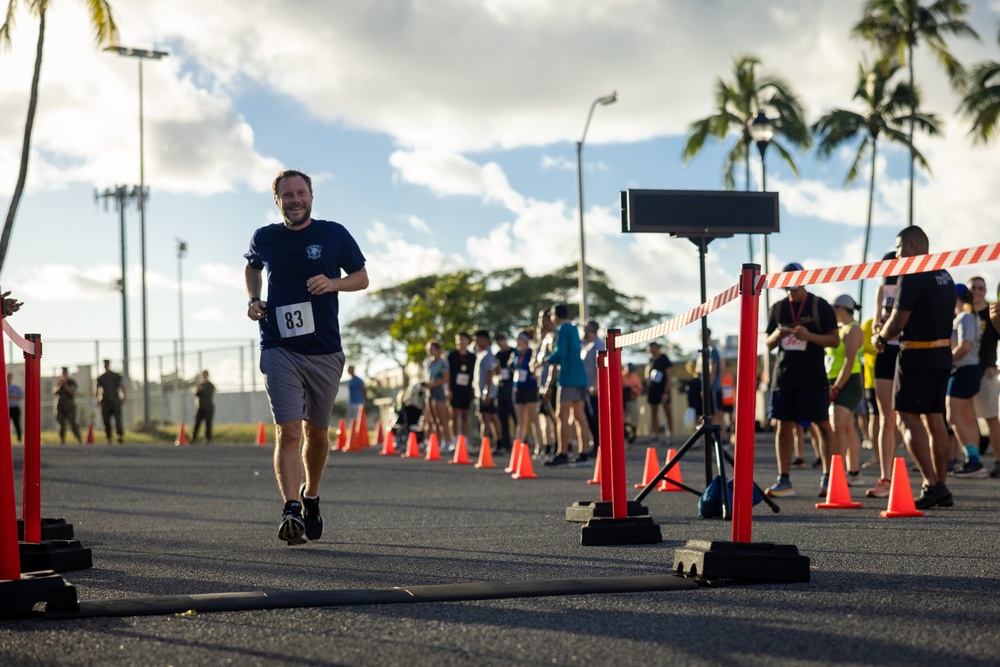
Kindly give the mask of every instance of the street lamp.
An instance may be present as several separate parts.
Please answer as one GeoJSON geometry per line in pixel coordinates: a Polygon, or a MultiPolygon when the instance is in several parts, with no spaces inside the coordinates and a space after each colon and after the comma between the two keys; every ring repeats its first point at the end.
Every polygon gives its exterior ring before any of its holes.
{"type": "MultiPolygon", "coordinates": [[[[187,250],[187,246],[186,242],[180,239],[176,239],[177,243],[177,263],[178,285],[179,345],[180,349],[179,368],[178,370],[179,378],[182,382],[185,376],[184,363],[184,319],[183,315],[184,311],[183,305],[182,260],[186,254],[187,250]]],[[[182,398],[181,402],[182,422],[186,421],[186,401],[182,398]]]]}
{"type": "Polygon", "coordinates": [[[140,142],[139,153],[140,175],[139,198],[140,222],[141,273],[142,335],[143,367],[144,425],[150,425],[150,391],[148,377],[148,332],[146,276],[147,272],[146,257],[146,242],[145,201],[148,194],[144,179],[144,119],[143,96],[143,61],[147,59],[158,60],[169,55],[169,52],[143,49],[137,49],[118,46],[106,47],[105,51],[116,53],[121,56],[137,58],[139,63],[139,134],[140,142]]]}
{"type": "Polygon", "coordinates": [[[597,98],[591,105],[588,113],[581,140],[576,145],[577,175],[580,255],[578,276],[579,280],[580,304],[580,320],[583,325],[589,320],[587,303],[588,299],[588,285],[586,271],[583,196],[582,165],[582,150],[594,109],[598,104],[607,105],[616,102],[616,91],[611,94],[597,98]]]}
{"type": "MultiPolygon", "coordinates": [[[[766,175],[765,154],[774,134],[774,126],[772,122],[763,111],[759,111],[757,115],[750,125],[750,133],[752,140],[756,142],[761,158],[762,185],[760,190],[766,193],[766,175]]],[[[763,252],[763,269],[765,274],[769,273],[768,264],[768,234],[763,234],[762,248],[763,252]]],[[[765,312],[769,312],[770,307],[769,298],[769,292],[765,290],[765,312]]]]}

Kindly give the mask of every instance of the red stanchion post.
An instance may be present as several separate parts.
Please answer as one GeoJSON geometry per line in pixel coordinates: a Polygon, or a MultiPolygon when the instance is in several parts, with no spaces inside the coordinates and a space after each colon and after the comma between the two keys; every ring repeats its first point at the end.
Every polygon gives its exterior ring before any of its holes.
{"type": "Polygon", "coordinates": [[[627,518],[627,489],[624,444],[624,428],[621,362],[621,352],[615,345],[621,330],[615,329],[608,329],[606,343],[608,354],[608,387],[610,407],[610,421],[611,433],[609,438],[612,487],[612,516],[617,519],[627,518]]]}
{"type": "Polygon", "coordinates": [[[603,454],[600,458],[600,500],[606,502],[612,500],[611,461],[610,453],[611,445],[611,406],[608,371],[608,352],[598,352],[597,360],[598,370],[599,440],[603,449],[603,454]]]}
{"type": "Polygon", "coordinates": [[[752,541],[753,474],[757,379],[758,320],[760,289],[757,285],[760,270],[757,264],[743,264],[741,272],[740,284],[741,304],[736,385],[736,401],[735,410],[736,432],[734,475],[732,541],[738,543],[748,543],[752,541]]]}
{"type": "Polygon", "coordinates": [[[24,352],[25,386],[23,482],[22,495],[22,516],[24,524],[24,542],[39,544],[42,538],[41,523],[40,476],[41,384],[41,337],[37,334],[26,334],[25,339],[34,343],[34,354],[24,352]]]}
{"type": "MultiPolygon", "coordinates": [[[[0,399],[0,419],[4,425],[0,430],[0,580],[21,580],[19,551],[12,451],[9,425],[10,419],[8,402],[0,399]]],[[[7,392],[6,369],[2,345],[0,345],[0,382],[5,396],[7,392]]],[[[2,325],[2,308],[0,308],[0,325],[2,325]]]]}

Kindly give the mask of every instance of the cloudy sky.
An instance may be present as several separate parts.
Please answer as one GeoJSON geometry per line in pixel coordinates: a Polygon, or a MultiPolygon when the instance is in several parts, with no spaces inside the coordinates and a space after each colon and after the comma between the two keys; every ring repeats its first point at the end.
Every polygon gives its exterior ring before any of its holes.
{"type": "MultiPolygon", "coordinates": [[[[764,73],[784,77],[799,95],[811,122],[835,106],[848,107],[865,45],[848,37],[863,0],[620,0],[584,3],[577,0],[288,0],[173,0],[169,3],[114,0],[123,45],[168,50],[169,58],[145,64],[148,295],[151,354],[170,354],[179,332],[177,238],[189,244],[182,270],[187,350],[218,348],[255,338],[255,326],[246,319],[242,256],[253,228],[279,220],[268,187],[279,167],[297,167],[316,175],[314,216],[340,221],[352,231],[366,253],[373,289],[419,275],[469,267],[487,271],[514,266],[541,273],[578,260],[575,148],[593,99],[616,90],[618,102],[595,110],[583,154],[588,263],[607,271],[618,290],[646,296],[654,309],[678,314],[698,304],[697,253],[691,242],[658,235],[621,235],[617,194],[626,188],[719,189],[727,142],[711,144],[687,166],[680,158],[689,122],[712,113],[715,78],[730,78],[734,54],[753,53],[762,60],[764,73]]],[[[94,189],[139,182],[138,63],[96,49],[82,2],[59,2],[49,11],[38,113],[27,187],[0,282],[28,302],[14,327],[46,336],[46,367],[120,355],[121,305],[114,283],[120,272],[118,216],[94,202],[94,189]]],[[[1000,240],[1000,209],[997,198],[998,147],[971,146],[954,95],[931,55],[921,51],[914,60],[926,107],[944,119],[945,137],[918,142],[934,171],[918,181],[916,222],[929,230],[934,251],[1000,240]]],[[[810,267],[859,262],[867,200],[866,178],[846,190],[841,184],[853,154],[849,146],[826,161],[798,153],[799,179],[769,153],[768,189],[780,192],[782,232],[770,239],[771,267],[797,260],[810,267]]],[[[37,32],[34,17],[19,14],[12,49],[0,54],[0,199],[5,206],[15,183],[37,32]]],[[[886,146],[879,164],[872,256],[886,251],[906,219],[906,157],[886,146]]],[[[964,63],[999,58],[1000,0],[975,0],[970,21],[984,41],[952,43],[964,63]]],[[[708,290],[713,295],[733,284],[748,252],[745,236],[711,243],[708,290]]],[[[127,211],[128,276],[131,338],[140,338],[138,213],[127,211]]],[[[737,313],[734,305],[712,317],[715,332],[736,333],[737,313]]],[[[346,319],[364,307],[363,296],[342,297],[346,319]]],[[[1000,277],[1000,264],[976,268],[993,286],[1000,277]]],[[[847,284],[817,289],[828,297],[858,288],[847,284]]],[[[685,330],[676,340],[693,349],[694,336],[685,330]]],[[[759,188],[759,162],[754,159],[752,189],[759,188]]]]}

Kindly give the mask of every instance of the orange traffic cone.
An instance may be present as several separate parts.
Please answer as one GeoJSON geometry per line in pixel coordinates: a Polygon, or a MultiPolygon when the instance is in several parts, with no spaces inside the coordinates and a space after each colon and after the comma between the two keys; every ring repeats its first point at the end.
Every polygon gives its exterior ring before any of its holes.
{"type": "Polygon", "coordinates": [[[842,455],[833,455],[831,462],[830,476],[828,481],[827,498],[825,502],[815,504],[815,508],[862,508],[862,502],[852,502],[849,489],[844,471],[842,455]]]}
{"type": "Polygon", "coordinates": [[[266,438],[266,433],[265,424],[261,421],[258,426],[255,445],[260,446],[266,446],[267,443],[266,438]]]}
{"type": "Polygon", "coordinates": [[[95,442],[94,437],[94,430],[93,421],[89,425],[87,434],[85,444],[90,445],[94,445],[95,442]]]}
{"type": "Polygon", "coordinates": [[[359,424],[358,426],[360,439],[354,449],[359,450],[369,447],[371,444],[368,429],[367,419],[364,406],[362,405],[360,409],[359,418],[358,420],[359,424]]]}
{"type": "Polygon", "coordinates": [[[916,508],[906,468],[906,463],[904,457],[896,457],[894,461],[893,474],[887,510],[880,512],[880,516],[884,518],[919,517],[925,514],[916,508]]]}
{"type": "Polygon", "coordinates": [[[402,458],[421,458],[416,432],[410,432],[408,438],[406,452],[402,454],[402,458]]]}
{"type": "Polygon", "coordinates": [[[436,461],[441,460],[439,446],[439,442],[437,434],[433,433],[430,436],[429,443],[426,455],[424,460],[431,461],[436,461]]]}
{"type": "MultiPolygon", "coordinates": [[[[492,455],[491,448],[484,446],[480,448],[478,460],[474,467],[477,468],[495,468],[495,466],[492,455]]],[[[459,437],[464,439],[464,435],[459,437]]]]}
{"type": "Polygon", "coordinates": [[[598,448],[597,457],[596,457],[594,473],[592,479],[587,480],[587,484],[595,485],[601,483],[601,450],[602,449],[598,448]]]}
{"type": "Polygon", "coordinates": [[[522,442],[519,447],[520,453],[517,462],[517,471],[512,475],[513,479],[533,479],[538,477],[533,471],[530,452],[527,444],[522,442]]]}
{"type": "Polygon", "coordinates": [[[335,449],[342,451],[346,450],[349,440],[348,429],[345,421],[342,417],[339,421],[337,435],[337,442],[335,446],[335,449]]]}
{"type": "Polygon", "coordinates": [[[394,445],[394,437],[393,432],[389,431],[384,434],[383,441],[383,446],[380,455],[383,456],[395,456],[399,454],[394,445]]]}
{"type": "Polygon", "coordinates": [[[381,418],[379,421],[378,428],[376,436],[376,443],[384,443],[385,431],[384,433],[384,428],[381,418]]]}
{"type": "MultiPolygon", "coordinates": [[[[175,446],[185,446],[190,445],[186,434],[185,423],[182,421],[179,426],[179,429],[177,438],[175,441],[175,446]]],[[[92,438],[92,435],[87,436],[92,438]]]]}
{"type": "MultiPolygon", "coordinates": [[[[472,464],[472,460],[469,460],[468,455],[466,439],[464,435],[459,435],[457,441],[456,448],[452,460],[448,462],[451,464],[472,464]]],[[[490,442],[488,437],[485,437],[481,445],[481,449],[488,449],[491,447],[490,442]]]]}
{"type": "Polygon", "coordinates": [[[641,483],[634,484],[635,488],[643,488],[653,480],[659,471],[659,466],[656,452],[654,447],[648,447],[647,452],[643,477],[641,483]]]}
{"type": "Polygon", "coordinates": [[[505,469],[505,472],[513,474],[517,471],[518,459],[521,453],[520,446],[522,444],[520,440],[515,440],[512,447],[510,460],[508,465],[505,469]]]}
{"type": "MultiPolygon", "coordinates": [[[[668,473],[665,479],[661,481],[657,488],[658,492],[678,492],[686,490],[677,485],[683,483],[683,481],[680,467],[678,462],[668,473]]],[[[675,448],[669,448],[667,454],[665,463],[670,463],[677,455],[675,448]]]]}

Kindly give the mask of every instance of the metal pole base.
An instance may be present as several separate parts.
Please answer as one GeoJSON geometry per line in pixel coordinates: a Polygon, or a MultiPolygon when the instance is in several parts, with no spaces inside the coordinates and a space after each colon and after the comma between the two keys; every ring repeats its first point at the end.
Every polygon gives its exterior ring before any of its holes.
{"type": "Polygon", "coordinates": [[[90,548],[84,548],[78,540],[45,540],[38,544],[19,542],[21,573],[49,570],[60,572],[83,569],[93,568],[92,554],[90,548]]]}
{"type": "Polygon", "coordinates": [[[810,582],[809,558],[799,554],[796,546],[767,543],[739,543],[719,541],[691,540],[675,551],[673,567],[675,573],[705,579],[727,579],[758,582],[810,582]]]}
{"type": "Polygon", "coordinates": [[[618,545],[637,544],[656,544],[663,542],[660,527],[650,516],[638,516],[621,518],[592,518],[581,528],[581,545],[586,546],[618,545]]]}
{"type": "MultiPolygon", "coordinates": [[[[609,518],[613,516],[611,501],[578,501],[566,508],[566,521],[573,522],[585,523],[594,518],[609,518]]],[[[630,500],[627,503],[627,517],[649,516],[650,512],[647,507],[638,502],[630,500]]]]}
{"type": "Polygon", "coordinates": [[[37,603],[45,602],[47,611],[79,611],[79,604],[75,587],[67,582],[59,575],[51,571],[24,573],[19,580],[0,580],[0,618],[21,618],[33,615],[33,608],[37,603]]]}
{"type": "MultiPolygon", "coordinates": [[[[41,540],[70,540],[74,538],[73,524],[66,522],[64,518],[43,518],[41,520],[41,540]]],[[[24,541],[24,525],[22,519],[18,519],[18,541],[24,541]]]]}

